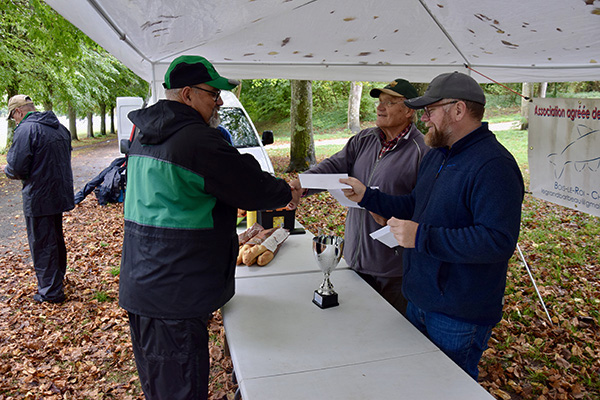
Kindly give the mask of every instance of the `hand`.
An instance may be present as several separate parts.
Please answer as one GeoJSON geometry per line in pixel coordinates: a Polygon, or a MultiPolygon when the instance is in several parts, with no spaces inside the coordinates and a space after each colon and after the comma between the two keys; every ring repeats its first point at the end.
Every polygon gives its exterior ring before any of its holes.
{"type": "Polygon", "coordinates": [[[387,225],[390,226],[390,230],[398,242],[401,247],[408,248],[415,248],[415,244],[417,231],[419,224],[415,222],[408,220],[401,220],[393,217],[387,221],[387,225]]]}
{"type": "Polygon", "coordinates": [[[388,220],[385,218],[375,213],[371,212],[370,213],[371,215],[376,222],[382,226],[386,226],[388,220]]]}
{"type": "Polygon", "coordinates": [[[345,196],[352,201],[359,203],[363,198],[366,191],[366,186],[357,179],[352,177],[347,178],[341,178],[338,182],[346,184],[352,187],[352,189],[342,189],[345,196]]]}
{"type": "Polygon", "coordinates": [[[297,208],[300,202],[301,197],[303,193],[303,190],[298,179],[296,179],[289,184],[291,189],[292,196],[292,200],[286,207],[286,209],[291,210],[293,210],[297,208]]]}

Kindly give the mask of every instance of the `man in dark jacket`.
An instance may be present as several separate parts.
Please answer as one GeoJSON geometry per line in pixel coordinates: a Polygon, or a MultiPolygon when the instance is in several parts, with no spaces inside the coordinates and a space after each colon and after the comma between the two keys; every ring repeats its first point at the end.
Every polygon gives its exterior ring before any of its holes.
{"type": "MultiPolygon", "coordinates": [[[[395,195],[408,194],[414,188],[420,163],[429,149],[424,142],[424,137],[414,123],[415,111],[404,104],[404,100],[417,97],[418,93],[414,86],[404,79],[396,79],[384,87],[371,89],[370,96],[378,99],[376,127],[365,129],[353,136],[342,150],[310,169],[307,173],[346,173],[364,182],[371,187],[377,187],[384,192],[395,195]]],[[[349,265],[368,283],[402,314],[406,311],[407,302],[402,293],[402,280],[403,270],[401,249],[392,249],[373,239],[368,235],[381,227],[380,223],[386,224],[363,208],[349,208],[346,220],[344,257],[349,265]]],[[[294,187],[300,187],[299,179],[290,183],[294,187]]],[[[315,194],[318,190],[309,190],[307,194],[315,194]]]]}
{"type": "Polygon", "coordinates": [[[367,187],[354,178],[340,180],[353,187],[344,191],[347,196],[369,210],[391,219],[387,223],[400,245],[404,247],[404,294],[408,300],[407,318],[474,379],[478,378],[478,363],[490,337],[492,328],[500,321],[509,259],[513,253],[518,239],[524,187],[521,173],[513,157],[498,141],[485,122],[481,122],[484,113],[485,97],[481,88],[474,79],[464,74],[455,72],[440,75],[433,80],[423,96],[405,101],[408,107],[425,109],[422,118],[429,130],[424,141],[434,149],[427,154],[422,163],[414,190],[406,196],[391,196],[367,187]]]}
{"type": "Polygon", "coordinates": [[[71,139],[69,131],[60,123],[52,111],[36,112],[34,104],[30,97],[25,95],[16,95],[10,99],[8,105],[9,119],[14,119],[17,124],[12,145],[7,155],[7,165],[4,171],[8,178],[22,180],[23,185],[22,192],[24,213],[30,249],[38,282],[38,290],[33,299],[38,302],[60,303],[65,300],[63,285],[63,279],[66,271],[67,255],[62,226],[62,213],[74,208],[73,179],[71,164],[71,139]]]}
{"type": "Polygon", "coordinates": [[[128,311],[135,359],[143,390],[147,399],[206,399],[208,394],[209,359],[207,323],[211,313],[225,304],[234,295],[234,272],[239,246],[236,232],[237,208],[252,210],[285,206],[292,199],[291,188],[284,180],[278,179],[263,171],[252,155],[242,155],[226,141],[218,129],[219,121],[218,110],[223,103],[219,91],[233,89],[238,82],[221,77],[207,60],[198,56],[181,56],[172,62],[165,75],[166,100],[161,100],[149,107],[129,113],[129,117],[139,130],[130,148],[127,170],[127,187],[124,206],[125,227],[120,280],[120,305],[128,311]]]}

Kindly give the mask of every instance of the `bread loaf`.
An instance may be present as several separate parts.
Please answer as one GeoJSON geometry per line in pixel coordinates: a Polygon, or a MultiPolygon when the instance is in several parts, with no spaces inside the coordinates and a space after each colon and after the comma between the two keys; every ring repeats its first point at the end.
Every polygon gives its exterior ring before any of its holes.
{"type": "Polygon", "coordinates": [[[255,246],[251,246],[248,250],[243,253],[242,258],[243,263],[248,266],[253,265],[256,261],[258,257],[262,254],[267,251],[266,247],[262,245],[253,245],[255,246]]]}
{"type": "Polygon", "coordinates": [[[251,245],[249,245],[245,244],[245,245],[240,246],[237,259],[236,261],[236,265],[241,265],[243,262],[243,253],[251,247],[251,245]]]}
{"type": "Polygon", "coordinates": [[[273,259],[275,254],[272,251],[268,250],[263,253],[257,258],[257,263],[259,266],[263,266],[267,264],[273,259]]]}

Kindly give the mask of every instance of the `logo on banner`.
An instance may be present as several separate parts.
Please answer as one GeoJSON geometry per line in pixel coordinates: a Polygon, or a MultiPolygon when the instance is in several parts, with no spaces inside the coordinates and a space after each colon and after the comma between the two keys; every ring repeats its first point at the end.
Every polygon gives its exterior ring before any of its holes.
{"type": "Polygon", "coordinates": [[[594,130],[593,129],[581,124],[576,126],[576,130],[579,135],[577,139],[570,143],[559,153],[549,153],[548,160],[554,167],[554,174],[557,179],[561,178],[565,169],[571,163],[577,172],[583,172],[586,168],[590,171],[597,171],[600,166],[600,148],[593,148],[593,144],[600,138],[598,129],[594,130]],[[591,156],[586,155],[586,149],[593,149],[594,151],[591,156]]]}

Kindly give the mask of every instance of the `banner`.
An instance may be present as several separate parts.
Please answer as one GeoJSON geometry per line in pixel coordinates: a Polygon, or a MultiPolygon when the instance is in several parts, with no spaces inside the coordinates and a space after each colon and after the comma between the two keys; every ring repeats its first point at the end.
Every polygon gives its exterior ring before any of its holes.
{"type": "Polygon", "coordinates": [[[535,197],[600,217],[600,99],[536,99],[530,104],[528,140],[528,155],[530,174],[530,189],[535,197]]]}

